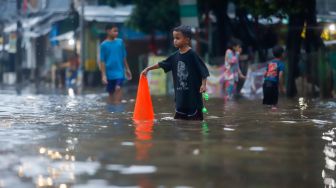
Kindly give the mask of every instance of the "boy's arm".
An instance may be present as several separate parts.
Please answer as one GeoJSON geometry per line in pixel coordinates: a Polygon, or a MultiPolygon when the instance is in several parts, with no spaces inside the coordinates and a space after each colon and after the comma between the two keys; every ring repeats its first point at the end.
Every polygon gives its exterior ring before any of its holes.
{"type": "Polygon", "coordinates": [[[64,64],[59,65],[59,68],[65,68],[70,66],[70,62],[66,61],[68,62],[62,63],[64,64]]]}
{"type": "Polygon", "coordinates": [[[102,79],[103,84],[107,84],[108,82],[107,81],[106,70],[105,63],[104,62],[100,62],[100,67],[102,79]]]}
{"type": "Polygon", "coordinates": [[[284,73],[285,72],[281,71],[279,73],[279,83],[280,91],[284,93],[286,93],[286,90],[284,82],[284,73]]]}
{"type": "Polygon", "coordinates": [[[233,52],[231,50],[227,50],[225,54],[225,61],[226,61],[230,64],[234,64],[235,62],[233,58],[233,52]]]}
{"type": "Polygon", "coordinates": [[[240,78],[242,79],[246,79],[246,76],[244,75],[243,74],[239,66],[238,68],[238,73],[240,78]]]}
{"type": "Polygon", "coordinates": [[[159,69],[160,68],[159,64],[155,64],[155,65],[150,66],[144,69],[141,74],[143,74],[145,77],[147,75],[148,71],[156,69],[159,69]]]}
{"type": "Polygon", "coordinates": [[[105,49],[103,45],[100,45],[100,49],[99,54],[100,58],[99,63],[99,68],[101,72],[101,75],[102,83],[106,85],[108,84],[106,72],[106,62],[105,53],[105,49]]]}
{"type": "Polygon", "coordinates": [[[207,78],[203,78],[202,80],[202,84],[200,88],[200,93],[202,93],[206,92],[206,88],[207,78]]]}
{"type": "Polygon", "coordinates": [[[124,58],[124,65],[126,69],[126,76],[128,80],[131,80],[132,78],[132,74],[129,67],[128,62],[126,58],[124,58]]]}

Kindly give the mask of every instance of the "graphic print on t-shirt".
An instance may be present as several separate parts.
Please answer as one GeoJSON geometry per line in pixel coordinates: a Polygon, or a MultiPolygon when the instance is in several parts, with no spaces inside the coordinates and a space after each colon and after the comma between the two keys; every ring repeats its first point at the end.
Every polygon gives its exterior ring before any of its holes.
{"type": "Polygon", "coordinates": [[[188,71],[186,67],[186,64],[184,62],[180,61],[178,61],[177,71],[178,83],[177,90],[187,90],[189,89],[187,79],[188,81],[188,75],[189,77],[188,71]]]}
{"type": "Polygon", "coordinates": [[[278,76],[278,69],[277,71],[278,67],[278,64],[273,62],[271,63],[269,63],[268,66],[268,70],[266,76],[267,77],[272,77],[274,78],[278,76]]]}

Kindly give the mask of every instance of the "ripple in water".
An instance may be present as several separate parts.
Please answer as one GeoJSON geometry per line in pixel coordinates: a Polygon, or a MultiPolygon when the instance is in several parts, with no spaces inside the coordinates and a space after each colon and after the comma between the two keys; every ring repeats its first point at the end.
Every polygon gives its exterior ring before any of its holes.
{"type": "Polygon", "coordinates": [[[157,171],[157,167],[153,166],[149,166],[135,165],[128,166],[115,164],[111,164],[106,166],[106,169],[112,171],[117,171],[122,174],[129,174],[127,175],[136,174],[144,174],[155,173],[157,171]]]}
{"type": "Polygon", "coordinates": [[[325,155],[325,169],[322,170],[322,177],[324,181],[325,186],[330,187],[336,187],[335,180],[335,171],[336,163],[335,159],[336,153],[336,144],[335,128],[331,128],[333,129],[327,131],[323,133],[322,139],[326,141],[326,143],[323,151],[325,155]]]}

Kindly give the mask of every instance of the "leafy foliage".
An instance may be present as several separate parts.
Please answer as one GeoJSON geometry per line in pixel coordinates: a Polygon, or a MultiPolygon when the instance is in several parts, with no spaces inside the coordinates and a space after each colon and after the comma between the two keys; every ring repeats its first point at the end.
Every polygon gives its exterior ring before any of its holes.
{"type": "Polygon", "coordinates": [[[178,0],[158,0],[154,1],[144,0],[134,0],[135,5],[135,9],[131,17],[130,24],[135,27],[144,32],[150,33],[156,30],[165,31],[169,31],[175,26],[179,23],[179,7],[178,0]]]}
{"type": "Polygon", "coordinates": [[[101,5],[108,5],[113,7],[117,5],[118,4],[129,4],[133,3],[133,0],[98,0],[98,4],[101,5]]]}
{"type": "Polygon", "coordinates": [[[248,0],[232,0],[233,2],[241,8],[243,8],[247,10],[254,16],[259,16],[263,17],[276,16],[283,17],[290,14],[294,14],[302,11],[303,7],[306,2],[305,0],[252,0],[254,1],[248,0]]]}

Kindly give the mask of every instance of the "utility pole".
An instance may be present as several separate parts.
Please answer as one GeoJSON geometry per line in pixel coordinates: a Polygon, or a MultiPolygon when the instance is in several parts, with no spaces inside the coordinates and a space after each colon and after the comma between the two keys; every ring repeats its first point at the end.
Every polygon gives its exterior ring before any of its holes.
{"type": "Polygon", "coordinates": [[[210,13],[211,12],[206,13],[208,14],[207,17],[208,21],[207,19],[208,25],[208,49],[209,59],[212,54],[213,50],[212,44],[213,38],[212,19],[210,13]]]}
{"type": "Polygon", "coordinates": [[[77,30],[79,26],[79,21],[80,17],[78,12],[75,7],[75,1],[73,0],[72,1],[70,5],[69,19],[71,19],[73,24],[73,30],[72,28],[74,35],[74,39],[75,43],[73,44],[75,44],[73,50],[74,54],[78,54],[77,47],[77,30]]]}
{"type": "Polygon", "coordinates": [[[3,32],[4,25],[0,17],[0,43],[1,47],[0,47],[2,50],[0,52],[0,76],[1,76],[0,80],[2,80],[3,76],[3,71],[4,73],[3,66],[4,68],[3,64],[5,63],[2,62],[4,58],[5,46],[5,42],[3,32]]]}
{"type": "Polygon", "coordinates": [[[17,22],[16,39],[16,52],[15,63],[16,81],[17,91],[19,95],[20,93],[21,87],[20,87],[22,75],[21,74],[22,55],[22,51],[21,47],[22,43],[22,30],[21,15],[22,0],[17,0],[17,14],[18,18],[17,22]]]}
{"type": "Polygon", "coordinates": [[[85,0],[81,0],[80,4],[81,4],[80,24],[80,71],[79,69],[80,75],[80,83],[79,85],[80,89],[78,90],[82,90],[83,86],[83,77],[85,58],[85,19],[84,21],[85,17],[85,0]]]}
{"type": "Polygon", "coordinates": [[[84,10],[85,12],[84,7],[85,5],[84,0],[81,0],[81,9],[80,26],[80,36],[81,44],[80,42],[81,46],[81,65],[83,66],[85,59],[85,36],[84,29],[85,31],[84,23],[85,25],[84,21],[85,22],[84,18],[85,14],[84,16],[84,10]]]}
{"type": "Polygon", "coordinates": [[[200,47],[199,42],[199,33],[200,31],[199,26],[198,13],[197,4],[197,0],[179,0],[180,18],[181,24],[191,26],[196,37],[195,36],[196,42],[196,50],[198,51],[200,47]]]}

